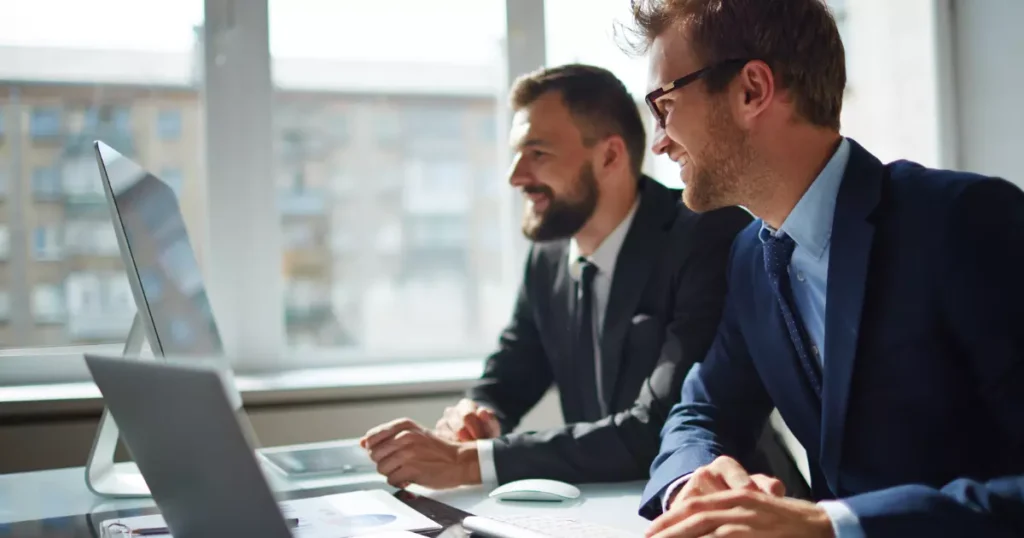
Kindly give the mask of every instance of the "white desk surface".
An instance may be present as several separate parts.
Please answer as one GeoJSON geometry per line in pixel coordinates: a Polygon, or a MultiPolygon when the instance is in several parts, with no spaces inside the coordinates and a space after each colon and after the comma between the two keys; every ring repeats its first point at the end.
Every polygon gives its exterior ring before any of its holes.
{"type": "MultiPolygon", "coordinates": [[[[467,512],[483,516],[516,515],[540,515],[571,518],[615,527],[642,535],[649,523],[637,514],[643,482],[632,482],[620,484],[581,485],[582,498],[572,503],[520,503],[500,502],[487,497],[488,489],[478,486],[445,491],[433,491],[412,487],[409,491],[431,497],[467,512]]],[[[15,474],[0,475],[0,526],[10,523],[155,506],[151,499],[131,499],[127,500],[107,499],[96,496],[87,489],[84,480],[84,467],[15,474]]],[[[324,479],[283,482],[274,486],[282,490],[309,489],[348,484],[379,483],[384,480],[378,475],[372,474],[339,479],[324,479]]]]}

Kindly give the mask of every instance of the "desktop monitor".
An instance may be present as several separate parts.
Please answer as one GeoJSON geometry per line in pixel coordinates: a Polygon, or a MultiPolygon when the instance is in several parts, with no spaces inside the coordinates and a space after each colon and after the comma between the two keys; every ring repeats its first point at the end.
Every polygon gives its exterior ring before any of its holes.
{"type": "MultiPolygon", "coordinates": [[[[199,266],[186,230],[177,196],[170,186],[103,142],[97,141],[94,145],[103,186],[122,258],[137,310],[125,347],[125,356],[135,356],[141,352],[144,335],[154,356],[223,356],[223,347],[199,266]]],[[[105,410],[86,465],[86,485],[97,495],[108,497],[149,497],[147,484],[138,472],[114,461],[120,433],[109,412],[105,410]]],[[[235,409],[241,409],[241,397],[233,393],[235,409]]]]}
{"type": "Polygon", "coordinates": [[[122,257],[137,309],[138,321],[142,323],[152,352],[157,356],[218,356],[223,354],[222,344],[200,268],[187,232],[177,196],[170,186],[103,142],[97,141],[95,147],[105,191],[122,257]]]}
{"type": "MultiPolygon", "coordinates": [[[[169,185],[105,143],[97,140],[94,145],[103,184],[120,250],[137,309],[136,324],[141,324],[153,355],[160,357],[216,357],[225,355],[222,343],[199,265],[187,232],[177,196],[169,185]]],[[[309,477],[335,474],[372,472],[375,465],[353,439],[347,442],[331,442],[301,448],[281,447],[261,449],[258,454],[277,471],[290,477],[309,477]]],[[[87,464],[87,484],[92,491],[102,496],[131,497],[148,495],[148,489],[139,477],[119,471],[113,464],[113,456],[119,434],[115,425],[105,412],[87,464]]],[[[237,391],[232,395],[233,403],[245,422],[241,399],[237,391]]]]}

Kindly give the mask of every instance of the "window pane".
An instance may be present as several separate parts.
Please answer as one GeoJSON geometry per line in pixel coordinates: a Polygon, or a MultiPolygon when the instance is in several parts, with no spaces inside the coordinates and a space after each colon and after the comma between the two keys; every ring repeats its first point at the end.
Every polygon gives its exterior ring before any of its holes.
{"type": "MultiPolygon", "coordinates": [[[[643,57],[633,57],[624,53],[618,43],[615,33],[615,23],[629,24],[631,20],[629,3],[622,0],[547,0],[545,4],[546,46],[547,66],[553,66],[571,63],[584,63],[608,69],[622,81],[638,105],[638,109],[648,131],[648,148],[654,120],[643,103],[646,94],[647,60],[643,57]]],[[[656,157],[648,150],[644,163],[644,172],[665,184],[675,188],[682,187],[679,168],[665,156],[656,157]]]]}
{"type": "Polygon", "coordinates": [[[269,13],[276,93],[274,110],[277,172],[284,243],[287,330],[291,344],[344,347],[339,356],[423,356],[480,352],[493,346],[501,326],[508,320],[513,289],[502,279],[500,262],[494,252],[475,238],[476,230],[499,230],[499,200],[490,184],[500,184],[503,173],[496,136],[499,91],[503,80],[504,0],[401,0],[392,2],[271,0],[269,13]],[[402,39],[382,39],[380,21],[387,20],[388,34],[402,39]]]}
{"type": "Polygon", "coordinates": [[[69,0],[37,0],[6,4],[0,22],[0,130],[0,228],[0,348],[122,342],[136,312],[93,155],[92,140],[101,139],[153,171],[172,170],[172,181],[178,182],[190,232],[198,239],[203,224],[204,168],[199,156],[202,124],[197,40],[203,17],[203,0],[180,0],[156,3],[127,0],[97,0],[86,3],[69,0]]]}
{"type": "MultiPolygon", "coordinates": [[[[910,0],[895,2],[858,2],[846,0],[828,0],[837,19],[847,56],[848,85],[843,107],[842,132],[858,141],[884,161],[907,157],[933,167],[938,164],[938,116],[934,39],[935,25],[930,0],[910,0]]],[[[620,50],[614,37],[614,21],[630,23],[629,3],[618,0],[550,0],[545,3],[546,40],[548,65],[576,62],[593,64],[609,69],[621,79],[641,105],[646,91],[646,58],[630,58],[620,50]]],[[[664,157],[653,158],[649,153],[644,169],[665,184],[681,186],[678,168],[664,157]]],[[[650,131],[650,117],[644,105],[641,112],[650,131]]]]}
{"type": "Polygon", "coordinates": [[[846,50],[848,82],[843,105],[842,130],[845,135],[855,139],[884,162],[904,158],[914,160],[928,166],[939,166],[938,99],[935,41],[936,28],[931,0],[909,0],[898,2],[865,2],[829,0],[837,20],[846,50]]]}

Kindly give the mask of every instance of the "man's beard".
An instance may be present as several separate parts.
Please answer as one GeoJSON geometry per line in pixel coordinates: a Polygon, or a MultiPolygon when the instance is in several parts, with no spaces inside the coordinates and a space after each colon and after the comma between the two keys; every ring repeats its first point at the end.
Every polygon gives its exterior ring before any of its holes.
{"type": "Polygon", "coordinates": [[[586,162],[581,168],[576,180],[574,192],[557,199],[550,188],[544,185],[525,187],[524,191],[528,193],[542,193],[548,198],[547,209],[541,214],[534,214],[527,206],[522,225],[523,234],[530,240],[541,242],[567,238],[576,234],[586,223],[594,213],[598,199],[598,188],[592,165],[586,162]]]}
{"type": "Polygon", "coordinates": [[[746,198],[751,194],[746,176],[750,170],[753,157],[746,133],[734,124],[722,101],[717,101],[711,111],[707,131],[707,142],[700,153],[685,166],[694,166],[692,177],[686,183],[683,196],[684,202],[692,211],[703,212],[733,205],[742,205],[749,202],[746,198]],[[696,166],[695,161],[701,164],[696,166]]]}

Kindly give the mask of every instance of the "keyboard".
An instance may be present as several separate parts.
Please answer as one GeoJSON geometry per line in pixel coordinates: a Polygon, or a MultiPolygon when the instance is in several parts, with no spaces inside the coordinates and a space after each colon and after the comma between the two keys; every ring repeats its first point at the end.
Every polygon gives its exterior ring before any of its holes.
{"type": "Polygon", "coordinates": [[[612,527],[579,521],[574,519],[545,516],[517,516],[481,517],[471,516],[463,520],[463,527],[475,534],[497,538],[637,538],[637,535],[612,527]]]}

